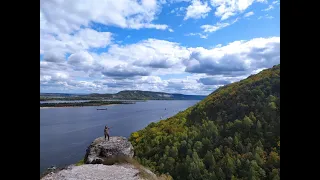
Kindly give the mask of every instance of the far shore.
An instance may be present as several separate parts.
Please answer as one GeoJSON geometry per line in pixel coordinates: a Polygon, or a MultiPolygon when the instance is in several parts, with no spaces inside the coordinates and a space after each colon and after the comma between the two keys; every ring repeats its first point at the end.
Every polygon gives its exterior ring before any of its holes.
{"type": "Polygon", "coordinates": [[[47,108],[64,107],[77,107],[94,106],[96,107],[101,106],[107,106],[117,104],[134,104],[137,102],[120,101],[91,101],[87,102],[70,102],[52,103],[40,103],[40,108],[47,108]]]}
{"type": "Polygon", "coordinates": [[[89,107],[95,107],[108,106],[119,105],[121,104],[105,104],[107,105],[103,105],[91,106],[90,105],[84,106],[69,106],[55,107],[40,107],[40,109],[44,109],[59,108],[74,108],[89,107]]]}

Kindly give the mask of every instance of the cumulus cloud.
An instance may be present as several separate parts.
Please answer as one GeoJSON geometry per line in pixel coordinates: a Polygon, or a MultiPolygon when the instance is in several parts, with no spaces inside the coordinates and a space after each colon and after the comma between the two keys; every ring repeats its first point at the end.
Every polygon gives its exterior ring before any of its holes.
{"type": "Polygon", "coordinates": [[[255,1],[261,3],[265,3],[268,1],[266,0],[210,0],[212,6],[215,7],[215,16],[220,17],[222,21],[227,19],[238,14],[243,12],[255,2],[255,1]]]}
{"type": "Polygon", "coordinates": [[[55,51],[55,49],[50,49],[50,51],[47,51],[44,55],[44,61],[53,62],[61,62],[65,61],[65,53],[60,51],[55,51]]]}
{"type": "Polygon", "coordinates": [[[249,41],[236,41],[224,46],[211,49],[199,48],[194,48],[187,61],[185,61],[186,68],[185,71],[192,73],[204,73],[210,75],[216,75],[220,74],[232,76],[237,76],[245,74],[249,72],[258,68],[265,68],[270,67],[276,64],[280,63],[280,37],[272,37],[270,38],[259,38],[253,39],[249,41]]]}
{"type": "Polygon", "coordinates": [[[68,64],[72,65],[73,69],[75,70],[79,70],[88,71],[94,64],[94,60],[92,56],[87,52],[86,51],[82,51],[73,54],[68,57],[68,64]]]}
{"type": "Polygon", "coordinates": [[[80,51],[87,50],[91,48],[103,48],[110,44],[112,39],[112,34],[109,32],[99,32],[92,29],[82,29],[73,34],[74,35],[67,34],[63,34],[63,33],[55,35],[49,34],[42,31],[40,31],[40,52],[42,52],[45,57],[47,53],[50,54],[57,54],[74,53],[80,51]]]}
{"type": "Polygon", "coordinates": [[[116,59],[122,62],[126,62],[131,63],[137,66],[142,66],[142,67],[146,66],[154,68],[168,68],[172,67],[176,65],[178,66],[182,59],[188,57],[189,52],[186,48],[181,46],[177,43],[163,40],[152,39],[148,39],[134,44],[122,46],[116,45],[111,46],[108,53],[113,59],[116,59]]]}
{"type": "Polygon", "coordinates": [[[91,25],[92,22],[124,28],[138,29],[145,28],[166,29],[168,25],[160,24],[153,24],[152,22],[161,9],[161,2],[157,2],[156,0],[116,0],[118,1],[110,0],[101,1],[99,0],[70,0],[66,1],[56,0],[40,0],[40,28],[45,31],[58,34],[61,33],[70,33],[79,30],[83,26],[87,27],[91,25]]]}
{"type": "Polygon", "coordinates": [[[245,10],[250,6],[251,6],[254,1],[255,0],[211,0],[211,5],[215,7],[216,9],[215,14],[217,17],[221,17],[221,20],[225,20],[232,16],[236,15],[236,14],[245,10]]]}
{"type": "Polygon", "coordinates": [[[191,4],[187,7],[187,11],[185,16],[184,19],[185,20],[192,18],[195,19],[205,18],[211,10],[211,9],[207,2],[202,2],[199,0],[193,0],[191,4]]]}
{"type": "Polygon", "coordinates": [[[134,65],[141,66],[147,66],[153,68],[169,68],[173,66],[174,65],[174,61],[172,61],[166,58],[162,59],[158,59],[151,61],[147,62],[141,61],[137,61],[133,62],[134,65]]]}
{"type": "Polygon", "coordinates": [[[235,41],[224,46],[220,44],[212,48],[207,49],[202,47],[185,47],[176,42],[154,39],[148,39],[133,44],[125,45],[112,44],[106,52],[99,54],[85,51],[79,51],[72,53],[67,59],[64,55],[53,54],[50,58],[50,51],[44,55],[44,60],[40,62],[40,83],[41,91],[48,92],[72,92],[76,91],[87,92],[113,93],[125,89],[132,90],[136,89],[140,90],[163,91],[172,93],[197,94],[208,94],[222,85],[242,79],[251,74],[279,63],[280,57],[280,37],[273,37],[271,38],[259,38],[246,41],[235,41]],[[164,80],[160,77],[166,77],[164,80]]]}
{"type": "Polygon", "coordinates": [[[151,73],[146,70],[147,69],[131,66],[131,67],[128,65],[117,65],[117,66],[109,68],[105,68],[102,72],[103,75],[107,76],[121,79],[124,78],[130,78],[138,76],[147,76],[151,73]]]}
{"type": "MultiPolygon", "coordinates": [[[[175,3],[187,4],[187,6],[175,7],[171,13],[183,16],[185,20],[206,18],[213,9],[215,15],[222,20],[215,24],[204,24],[201,28],[204,32],[199,32],[184,34],[186,36],[198,36],[204,39],[211,33],[220,30],[237,22],[238,18],[229,22],[229,18],[245,11],[255,0],[248,0],[243,1],[235,0],[213,0],[209,1],[197,0],[114,0],[69,0],[65,1],[57,0],[40,0],[40,91],[45,92],[89,92],[114,93],[125,89],[132,90],[136,89],[140,90],[161,91],[172,93],[197,94],[209,94],[218,87],[244,78],[252,73],[257,73],[263,69],[279,63],[280,55],[280,37],[254,39],[247,41],[237,41],[224,45],[216,45],[212,48],[194,47],[188,47],[176,42],[151,38],[136,42],[134,33],[127,34],[125,39],[115,39],[120,36],[112,30],[111,26],[124,29],[143,29],[141,28],[164,30],[175,32],[167,24],[155,23],[161,11],[162,6],[168,5],[175,3]],[[121,41],[130,41],[135,43],[122,45],[121,41]]],[[[254,12],[248,12],[241,17],[247,17],[254,12]]],[[[273,1],[272,6],[278,5],[280,1],[273,1]]],[[[260,18],[272,18],[268,14],[260,18]]],[[[267,2],[263,0],[256,0],[256,2],[267,2]]]]}

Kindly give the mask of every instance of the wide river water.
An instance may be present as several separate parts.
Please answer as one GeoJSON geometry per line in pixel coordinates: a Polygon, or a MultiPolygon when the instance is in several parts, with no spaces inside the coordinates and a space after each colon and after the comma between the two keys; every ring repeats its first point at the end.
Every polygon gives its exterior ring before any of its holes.
{"type": "Polygon", "coordinates": [[[152,122],[155,122],[172,116],[199,102],[198,100],[171,100],[167,101],[163,100],[139,102],[135,104],[127,104],[104,106],[105,107],[100,106],[99,108],[103,108],[107,107],[107,110],[97,110],[96,106],[86,107],[54,108],[40,109],[40,173],[52,165],[61,166],[72,164],[77,162],[84,157],[86,149],[94,139],[103,135],[103,129],[105,125],[111,126],[110,135],[113,136],[120,136],[129,137],[132,132],[142,129],[152,122]]]}

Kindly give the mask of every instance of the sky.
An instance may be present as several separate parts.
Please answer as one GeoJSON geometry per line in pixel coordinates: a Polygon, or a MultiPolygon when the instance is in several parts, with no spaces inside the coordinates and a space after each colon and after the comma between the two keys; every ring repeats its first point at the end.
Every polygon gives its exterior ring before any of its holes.
{"type": "Polygon", "coordinates": [[[274,0],[116,0],[40,0],[40,93],[116,93],[123,90],[141,90],[174,93],[207,95],[216,89],[224,85],[241,80],[264,69],[269,68],[280,63],[280,0],[274,0]]]}

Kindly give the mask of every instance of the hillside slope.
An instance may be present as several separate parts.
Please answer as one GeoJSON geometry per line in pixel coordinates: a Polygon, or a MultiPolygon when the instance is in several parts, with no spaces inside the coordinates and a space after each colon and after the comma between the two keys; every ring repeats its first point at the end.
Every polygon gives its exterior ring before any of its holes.
{"type": "Polygon", "coordinates": [[[195,95],[191,95],[175,94],[160,92],[145,91],[131,90],[132,91],[127,90],[125,91],[121,91],[113,95],[114,98],[121,99],[137,99],[156,100],[160,99],[177,100],[201,100],[205,98],[207,96],[195,95]]]}
{"type": "Polygon", "coordinates": [[[136,158],[144,165],[149,167],[157,172],[162,173],[168,172],[174,179],[188,179],[192,180],[201,179],[268,179],[273,180],[280,179],[280,64],[269,69],[264,70],[259,73],[239,82],[233,83],[218,89],[196,105],[166,120],[161,121],[157,123],[152,123],[144,129],[132,134],[130,140],[135,150],[136,158]]]}

